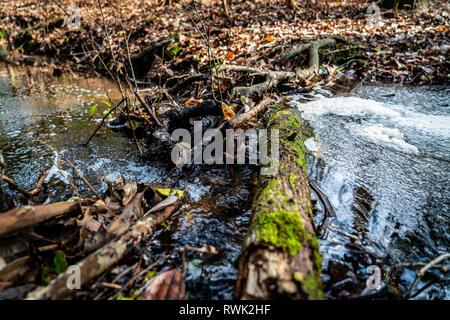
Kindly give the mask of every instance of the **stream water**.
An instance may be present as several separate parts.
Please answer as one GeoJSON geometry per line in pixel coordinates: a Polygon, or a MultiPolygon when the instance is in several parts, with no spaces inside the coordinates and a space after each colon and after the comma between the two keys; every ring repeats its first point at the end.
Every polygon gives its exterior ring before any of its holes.
{"type": "MultiPolygon", "coordinates": [[[[298,103],[310,99],[298,95],[292,103],[298,108],[314,130],[316,138],[311,137],[306,143],[310,152],[308,168],[310,177],[324,190],[338,215],[332,222],[326,239],[321,240],[325,271],[332,261],[347,263],[353,254],[343,245],[348,239],[336,232],[337,229],[358,235],[368,240],[367,249],[393,263],[408,261],[426,261],[449,250],[449,180],[450,138],[449,89],[439,91],[414,88],[363,87],[352,97],[329,97],[319,93],[310,102],[298,103]]],[[[70,159],[101,192],[106,186],[96,180],[102,169],[112,181],[121,176],[143,182],[162,181],[167,174],[165,166],[142,159],[132,139],[105,127],[94,137],[88,147],[81,146],[98,125],[108,101],[104,88],[113,101],[118,101],[119,95],[112,82],[74,76],[54,77],[33,68],[16,68],[0,65],[0,150],[9,165],[5,173],[26,189],[34,187],[41,173],[52,167],[51,174],[47,179],[48,189],[41,200],[47,202],[72,197],[72,190],[65,177],[77,178],[69,166],[62,161],[62,170],[57,169],[55,152],[48,145],[58,150],[64,159],[70,159]],[[98,114],[92,116],[89,111],[94,105],[98,106],[98,114]]],[[[220,252],[216,257],[206,258],[194,252],[188,253],[187,293],[189,298],[231,299],[237,274],[236,263],[249,218],[248,205],[252,169],[242,166],[233,172],[213,167],[206,173],[193,172],[176,182],[175,188],[187,189],[191,201],[171,223],[146,242],[144,250],[148,264],[165,255],[176,247],[187,245],[194,247],[212,245],[220,252]]],[[[418,298],[450,298],[448,280],[424,290],[418,298]]],[[[409,287],[414,279],[414,273],[406,269],[401,275],[402,286],[409,287]]],[[[180,263],[180,257],[176,255],[166,263],[176,266],[180,263]]],[[[362,267],[367,268],[363,261],[355,260],[362,267]]],[[[322,217],[319,213],[316,217],[318,224],[322,217]]]]}
{"type": "MultiPolygon", "coordinates": [[[[300,110],[303,116],[313,128],[316,138],[310,137],[305,144],[310,150],[308,165],[309,175],[325,192],[336,212],[326,239],[321,241],[321,250],[324,256],[324,267],[331,261],[346,261],[351,254],[343,244],[345,236],[332,231],[339,230],[358,235],[367,241],[366,249],[380,257],[384,257],[392,264],[403,262],[427,262],[438,255],[449,252],[450,216],[450,163],[450,89],[430,89],[401,87],[367,86],[361,88],[351,97],[330,96],[318,93],[310,102],[298,103],[305,98],[298,95],[292,104],[300,110]]],[[[450,298],[449,278],[443,280],[439,286],[431,286],[420,294],[417,298],[450,298]]],[[[414,273],[407,270],[400,277],[401,285],[408,289],[414,280],[414,273]]]]}
{"type": "MultiPolygon", "coordinates": [[[[169,172],[166,161],[151,161],[141,156],[133,140],[121,133],[113,131],[108,125],[103,127],[87,146],[83,145],[101,121],[103,111],[108,108],[109,98],[116,103],[121,99],[114,83],[94,78],[87,78],[74,75],[55,77],[44,70],[32,68],[20,68],[0,64],[0,150],[8,166],[4,173],[27,190],[34,188],[41,174],[50,169],[50,174],[46,179],[47,187],[40,200],[47,203],[59,200],[66,200],[74,195],[66,177],[76,181],[80,193],[85,194],[90,191],[64,159],[72,161],[100,193],[106,190],[106,184],[99,178],[102,171],[113,182],[122,174],[127,180],[143,182],[162,182],[169,172]],[[52,148],[56,149],[63,159],[58,167],[56,153],[52,148]],[[90,111],[94,105],[98,105],[96,114],[92,115],[90,111]]],[[[188,271],[186,277],[187,297],[194,299],[231,299],[237,276],[236,262],[247,227],[249,213],[246,207],[249,196],[248,187],[254,170],[241,165],[234,173],[218,168],[210,167],[206,170],[194,170],[173,183],[173,187],[187,191],[190,203],[183,206],[180,212],[166,228],[162,228],[140,249],[146,265],[172,252],[171,257],[156,267],[158,271],[180,266],[181,261],[179,249],[183,246],[200,247],[211,244],[219,253],[213,256],[187,251],[186,256],[188,271]]],[[[0,240],[0,254],[3,245],[0,240]]],[[[20,193],[14,193],[16,197],[20,197],[20,193]]]]}

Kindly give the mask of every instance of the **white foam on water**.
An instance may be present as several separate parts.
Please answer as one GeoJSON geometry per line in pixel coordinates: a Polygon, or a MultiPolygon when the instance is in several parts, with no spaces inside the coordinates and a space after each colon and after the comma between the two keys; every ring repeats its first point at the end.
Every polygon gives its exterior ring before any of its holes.
{"type": "Polygon", "coordinates": [[[290,103],[298,108],[305,119],[314,121],[325,115],[335,115],[356,118],[367,118],[367,122],[354,122],[348,127],[361,137],[375,143],[385,146],[391,147],[397,150],[412,153],[418,153],[419,150],[414,143],[419,144],[414,138],[408,136],[408,130],[432,136],[441,139],[450,139],[450,116],[427,114],[414,112],[401,105],[392,105],[372,100],[364,99],[356,97],[336,97],[330,98],[322,97],[317,100],[305,103],[301,103],[294,101],[290,103]],[[409,143],[405,141],[404,133],[406,133],[408,138],[413,141],[409,143]]]}
{"type": "Polygon", "coordinates": [[[428,115],[420,113],[408,112],[406,117],[402,117],[398,119],[398,123],[403,126],[413,127],[425,133],[446,138],[450,137],[450,117],[441,115],[428,115]]]}
{"type": "Polygon", "coordinates": [[[306,103],[299,103],[295,101],[291,102],[302,112],[304,117],[308,120],[315,116],[318,116],[326,114],[332,114],[344,116],[367,116],[390,117],[401,117],[400,113],[390,108],[379,102],[372,100],[363,99],[355,97],[335,97],[331,98],[321,98],[317,100],[306,103]]]}
{"type": "Polygon", "coordinates": [[[403,134],[399,129],[395,128],[391,128],[380,126],[367,126],[356,130],[361,137],[373,142],[383,145],[387,145],[399,151],[409,152],[414,153],[418,153],[419,149],[415,146],[406,142],[403,134]]]}
{"type": "Polygon", "coordinates": [[[312,137],[310,137],[304,141],[305,146],[309,151],[313,152],[317,152],[319,149],[317,141],[312,137]]]}

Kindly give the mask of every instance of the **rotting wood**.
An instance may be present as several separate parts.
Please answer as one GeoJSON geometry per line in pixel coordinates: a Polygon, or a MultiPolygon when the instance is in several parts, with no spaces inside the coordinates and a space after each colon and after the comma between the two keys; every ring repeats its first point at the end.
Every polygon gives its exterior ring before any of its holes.
{"type": "Polygon", "coordinates": [[[319,49],[336,43],[336,38],[328,38],[326,39],[316,40],[302,46],[294,49],[284,55],[280,59],[281,62],[285,62],[303,52],[307,50],[309,55],[308,68],[304,69],[300,69],[294,72],[282,71],[261,71],[257,69],[244,66],[230,65],[223,64],[218,68],[218,72],[238,72],[261,76],[265,79],[262,83],[258,83],[248,87],[234,87],[231,92],[232,96],[237,95],[248,97],[251,97],[263,93],[276,86],[283,81],[304,79],[316,73],[319,67],[319,49]]]}
{"type": "Polygon", "coordinates": [[[81,205],[90,201],[88,200],[82,200],[84,201],[66,202],[58,202],[50,204],[35,206],[26,206],[22,208],[16,208],[0,214],[0,237],[12,232],[37,224],[55,217],[62,216],[68,214],[81,214],[81,205]]]}
{"type": "MultiPolygon", "coordinates": [[[[238,299],[322,299],[323,295],[321,279],[321,256],[313,222],[310,199],[310,192],[306,170],[305,148],[301,134],[302,121],[298,114],[293,109],[280,109],[269,118],[268,129],[280,129],[280,159],[278,165],[278,173],[272,176],[260,176],[259,182],[253,203],[249,229],[244,241],[239,267],[239,273],[235,295],[238,299]]],[[[280,106],[271,106],[275,108],[280,106]]]]}

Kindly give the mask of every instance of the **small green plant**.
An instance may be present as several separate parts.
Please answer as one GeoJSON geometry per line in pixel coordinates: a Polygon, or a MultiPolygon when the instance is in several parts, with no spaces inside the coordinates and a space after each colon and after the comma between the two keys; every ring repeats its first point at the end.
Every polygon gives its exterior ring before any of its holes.
{"type": "Polygon", "coordinates": [[[68,264],[67,262],[65,253],[61,250],[56,250],[55,253],[52,263],[48,262],[42,267],[41,278],[43,282],[48,283],[53,279],[57,277],[59,273],[60,274],[63,273],[67,270],[68,264]]]}
{"type": "Polygon", "coordinates": [[[96,103],[95,105],[94,105],[90,108],[89,112],[91,115],[95,115],[97,112],[98,107],[96,103]]]}
{"type": "Polygon", "coordinates": [[[64,272],[67,270],[68,264],[64,252],[60,250],[58,250],[55,252],[55,256],[53,260],[55,267],[56,272],[59,274],[64,272]]]}
{"type": "Polygon", "coordinates": [[[181,49],[179,44],[177,42],[169,51],[169,53],[172,57],[176,57],[180,51],[181,49]]]}

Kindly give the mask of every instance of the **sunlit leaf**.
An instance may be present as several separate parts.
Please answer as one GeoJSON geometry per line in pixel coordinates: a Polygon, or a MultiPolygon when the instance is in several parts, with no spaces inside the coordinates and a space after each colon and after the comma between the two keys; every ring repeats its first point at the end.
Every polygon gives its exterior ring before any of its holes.
{"type": "Polygon", "coordinates": [[[169,196],[171,192],[173,192],[180,198],[181,198],[186,190],[168,189],[163,189],[157,188],[155,189],[160,195],[168,197],[169,196]]]}
{"type": "Polygon", "coordinates": [[[92,106],[89,111],[91,115],[95,115],[97,112],[97,106],[96,104],[92,106]]]}
{"type": "Polygon", "coordinates": [[[236,116],[233,110],[226,104],[222,102],[222,104],[221,106],[224,117],[224,120],[229,120],[235,117],[237,117],[236,116]]]}

